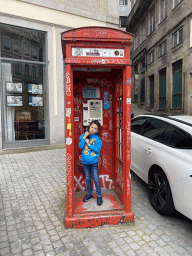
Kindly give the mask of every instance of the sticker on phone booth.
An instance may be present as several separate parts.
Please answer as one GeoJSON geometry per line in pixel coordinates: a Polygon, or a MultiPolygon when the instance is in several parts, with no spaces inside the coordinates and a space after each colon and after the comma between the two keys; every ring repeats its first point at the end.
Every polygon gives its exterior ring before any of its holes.
{"type": "Polygon", "coordinates": [[[109,108],[109,91],[108,93],[107,91],[103,93],[103,108],[106,110],[110,109],[109,108]]]}

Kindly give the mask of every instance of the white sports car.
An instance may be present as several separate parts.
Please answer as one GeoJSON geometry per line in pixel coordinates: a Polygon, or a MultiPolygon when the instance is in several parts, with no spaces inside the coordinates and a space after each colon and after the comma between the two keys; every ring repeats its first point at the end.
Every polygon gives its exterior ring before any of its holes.
{"type": "Polygon", "coordinates": [[[131,170],[137,174],[142,180],[148,184],[150,202],[156,211],[161,214],[171,214],[176,210],[191,219],[192,219],[192,116],[159,116],[161,115],[140,115],[131,120],[131,170]]]}

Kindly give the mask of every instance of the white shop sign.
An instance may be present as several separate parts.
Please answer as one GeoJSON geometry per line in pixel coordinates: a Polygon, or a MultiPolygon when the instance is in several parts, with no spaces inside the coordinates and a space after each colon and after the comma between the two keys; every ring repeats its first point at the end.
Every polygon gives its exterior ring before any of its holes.
{"type": "Polygon", "coordinates": [[[94,48],[72,48],[72,56],[92,57],[124,57],[124,49],[112,49],[94,48]]]}

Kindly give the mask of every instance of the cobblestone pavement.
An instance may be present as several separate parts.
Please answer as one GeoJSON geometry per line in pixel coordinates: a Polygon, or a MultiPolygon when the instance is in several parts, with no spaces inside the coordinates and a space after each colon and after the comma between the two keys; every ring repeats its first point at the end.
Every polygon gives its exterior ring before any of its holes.
{"type": "Polygon", "coordinates": [[[64,200],[66,192],[65,149],[55,149],[55,150],[17,154],[0,155],[0,256],[6,256],[10,255],[19,256],[28,256],[32,255],[39,256],[45,255],[49,256],[58,255],[63,256],[94,255],[92,256],[109,255],[137,255],[141,256],[148,255],[160,255],[164,256],[169,255],[192,255],[192,221],[179,214],[167,217],[158,215],[153,209],[150,204],[147,195],[147,186],[132,173],[132,210],[135,215],[135,222],[120,224],[116,226],[105,226],[89,229],[65,229],[63,224],[64,216],[64,200]]]}

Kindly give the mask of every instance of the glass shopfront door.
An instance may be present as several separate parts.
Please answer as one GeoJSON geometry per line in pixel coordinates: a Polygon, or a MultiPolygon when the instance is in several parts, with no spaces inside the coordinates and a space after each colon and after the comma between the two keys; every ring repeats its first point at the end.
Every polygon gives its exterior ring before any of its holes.
{"type": "Polygon", "coordinates": [[[2,109],[3,123],[3,147],[15,147],[48,144],[47,137],[47,113],[46,109],[47,97],[46,74],[47,66],[45,52],[45,33],[29,29],[0,24],[1,53],[0,57],[1,65],[2,109]]]}

